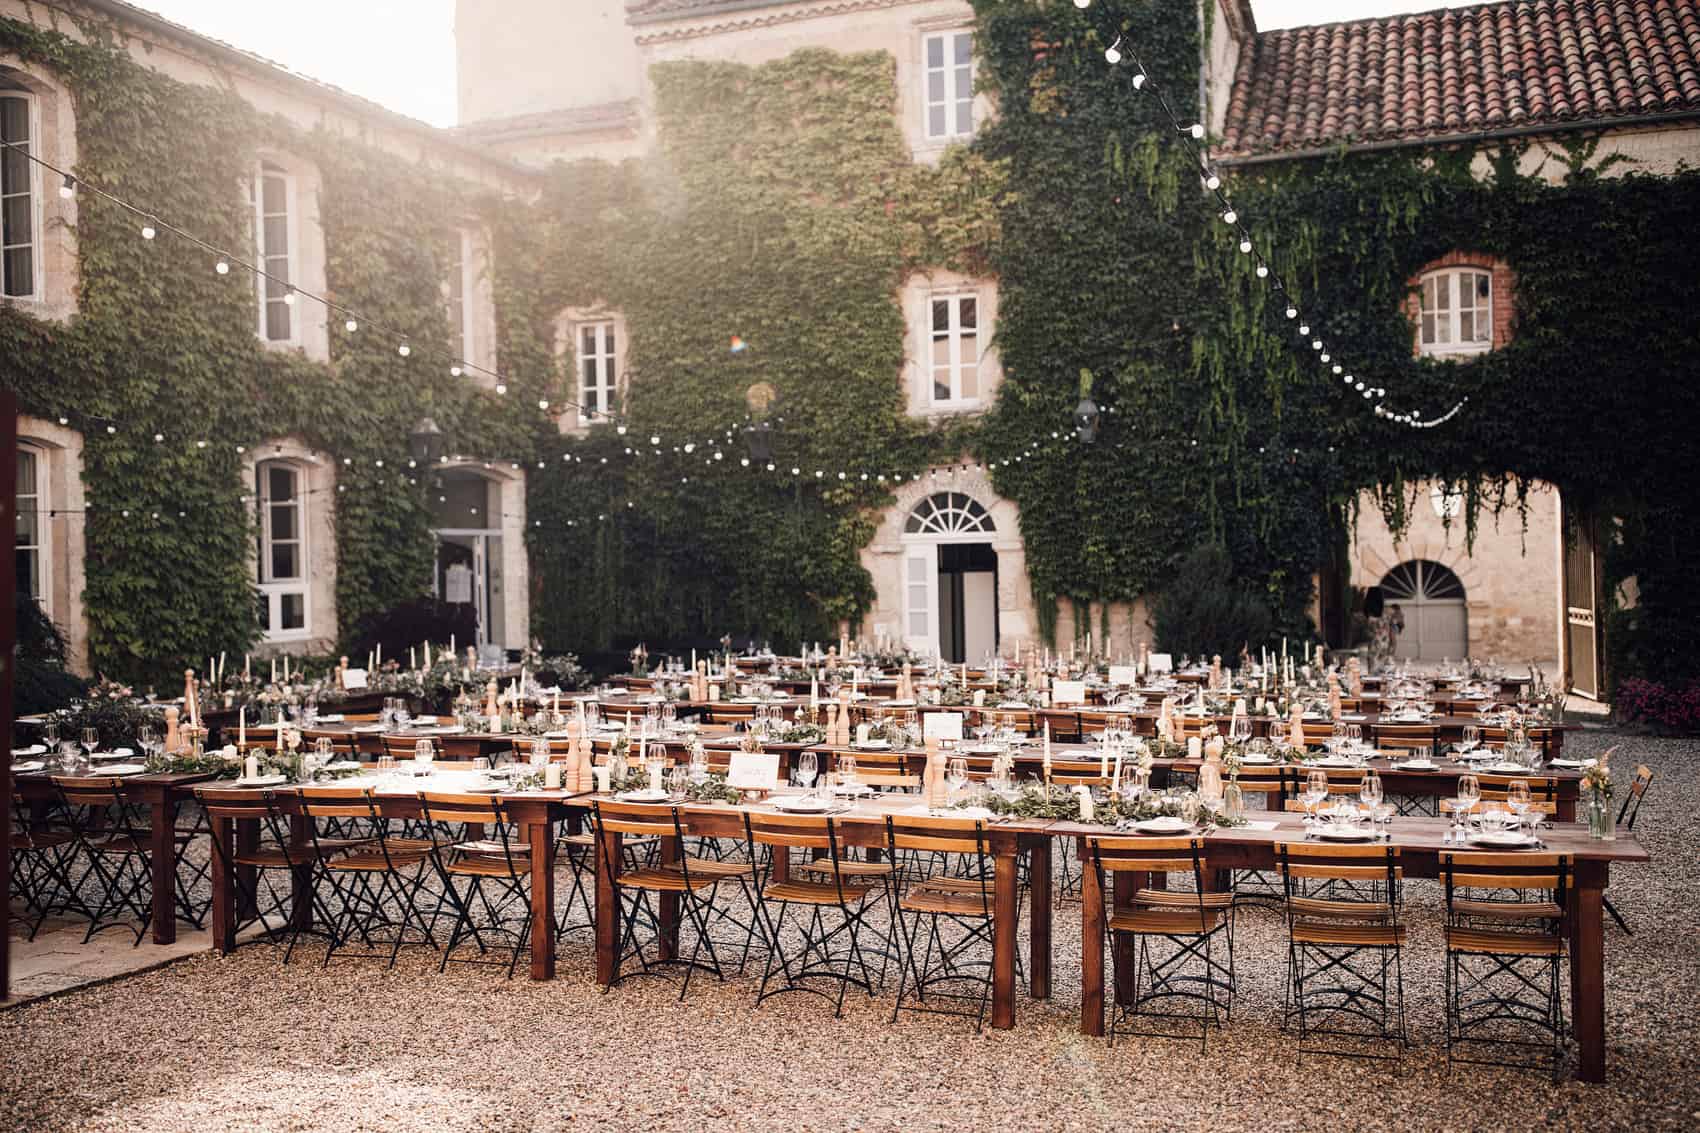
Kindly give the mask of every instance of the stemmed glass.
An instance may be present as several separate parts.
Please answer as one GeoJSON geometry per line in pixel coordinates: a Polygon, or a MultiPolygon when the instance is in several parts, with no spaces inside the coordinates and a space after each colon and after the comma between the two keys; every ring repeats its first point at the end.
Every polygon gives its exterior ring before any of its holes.
{"type": "Polygon", "coordinates": [[[1475,749],[1480,742],[1480,729],[1478,725],[1470,724],[1464,726],[1462,730],[1462,738],[1460,746],[1461,753],[1467,753],[1475,749]]]}
{"type": "Polygon", "coordinates": [[[1307,808],[1306,826],[1315,826],[1317,806],[1328,797],[1328,780],[1326,772],[1313,770],[1307,773],[1306,787],[1300,799],[1307,808]]]}
{"type": "Polygon", "coordinates": [[[98,729],[91,727],[84,727],[81,732],[82,740],[82,745],[88,757],[92,758],[99,748],[99,734],[98,729]]]}
{"type": "Polygon", "coordinates": [[[1360,786],[1359,799],[1362,806],[1370,817],[1371,822],[1377,821],[1383,797],[1383,785],[1378,775],[1371,770],[1365,774],[1360,786]]]}
{"type": "Polygon", "coordinates": [[[690,754],[689,769],[688,773],[690,782],[700,785],[708,780],[710,774],[708,758],[706,750],[699,744],[693,744],[690,754]]]}
{"type": "Polygon", "coordinates": [[[948,785],[950,789],[950,795],[953,799],[958,797],[969,782],[969,774],[966,759],[961,757],[953,757],[948,761],[946,776],[948,785]]]}
{"type": "Polygon", "coordinates": [[[1231,719],[1229,730],[1230,739],[1237,744],[1243,744],[1250,740],[1252,733],[1252,726],[1249,716],[1237,715],[1231,719]]]}
{"type": "Polygon", "coordinates": [[[430,739],[421,739],[416,742],[414,760],[416,773],[429,775],[435,754],[434,745],[430,739]]]}
{"type": "Polygon", "coordinates": [[[836,760],[840,786],[845,789],[847,793],[854,793],[857,781],[857,768],[856,759],[854,755],[847,752],[838,756],[836,760]]]}
{"type": "Polygon", "coordinates": [[[812,788],[818,773],[818,761],[816,753],[811,750],[804,750],[798,754],[797,766],[795,774],[800,785],[806,789],[812,788]]]}
{"type": "Polygon", "coordinates": [[[1506,806],[1519,821],[1528,826],[1528,813],[1531,809],[1532,801],[1530,786],[1526,780],[1516,779],[1510,782],[1507,787],[1506,806]]]}
{"type": "Polygon", "coordinates": [[[1459,777],[1456,797],[1454,801],[1455,840],[1461,842],[1466,841],[1471,813],[1480,799],[1480,790],[1478,778],[1472,774],[1464,774],[1459,777]]]}

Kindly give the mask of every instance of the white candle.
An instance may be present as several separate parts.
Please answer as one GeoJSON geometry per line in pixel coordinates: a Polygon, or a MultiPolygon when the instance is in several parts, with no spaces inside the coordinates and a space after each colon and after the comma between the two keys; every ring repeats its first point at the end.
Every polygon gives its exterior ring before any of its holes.
{"type": "Polygon", "coordinates": [[[246,746],[246,712],[245,705],[239,709],[239,746],[245,750],[246,746]]]}
{"type": "Polygon", "coordinates": [[[456,652],[456,640],[455,635],[451,632],[450,647],[450,652],[452,656],[456,652]]]}
{"type": "Polygon", "coordinates": [[[411,671],[417,668],[416,659],[417,661],[415,647],[410,647],[409,654],[409,670],[411,671]]]}
{"type": "Polygon", "coordinates": [[[250,666],[250,654],[245,652],[244,659],[243,679],[245,684],[248,683],[251,677],[250,666]]]}
{"type": "Polygon", "coordinates": [[[275,656],[271,660],[271,678],[270,683],[275,685],[278,679],[277,670],[277,660],[275,656]]]}
{"type": "Polygon", "coordinates": [[[423,647],[425,666],[429,670],[432,666],[432,655],[430,642],[426,640],[423,647]]]}
{"type": "MultiPolygon", "coordinates": [[[[376,657],[377,667],[381,669],[382,663],[382,645],[380,640],[376,646],[376,657]]],[[[286,673],[287,671],[287,656],[285,660],[286,666],[286,673]]]]}

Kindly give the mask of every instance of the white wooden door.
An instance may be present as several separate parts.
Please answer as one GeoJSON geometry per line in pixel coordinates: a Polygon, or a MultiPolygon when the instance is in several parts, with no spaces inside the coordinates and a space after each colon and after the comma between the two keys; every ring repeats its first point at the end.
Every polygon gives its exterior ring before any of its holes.
{"type": "Polygon", "coordinates": [[[906,646],[924,656],[936,655],[939,646],[937,549],[936,544],[906,545],[903,555],[904,635],[906,646]]]}

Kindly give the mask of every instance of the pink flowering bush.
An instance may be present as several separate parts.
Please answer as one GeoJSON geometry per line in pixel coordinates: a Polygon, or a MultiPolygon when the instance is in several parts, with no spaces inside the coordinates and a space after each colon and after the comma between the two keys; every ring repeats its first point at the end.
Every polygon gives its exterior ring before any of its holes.
{"type": "Polygon", "coordinates": [[[1618,685],[1613,705],[1619,721],[1630,723],[1640,723],[1664,730],[1687,733],[1700,732],[1700,680],[1692,680],[1680,685],[1669,685],[1640,678],[1627,678],[1618,685]]]}

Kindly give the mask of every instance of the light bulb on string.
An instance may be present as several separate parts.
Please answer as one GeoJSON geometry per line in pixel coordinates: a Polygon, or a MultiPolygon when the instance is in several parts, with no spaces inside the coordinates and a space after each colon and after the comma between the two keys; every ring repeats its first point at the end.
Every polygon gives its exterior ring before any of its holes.
{"type": "Polygon", "coordinates": [[[1213,171],[1207,169],[1204,184],[1208,190],[1214,191],[1220,188],[1221,182],[1220,177],[1213,171]]]}
{"type": "Polygon", "coordinates": [[[1298,313],[1295,307],[1289,304],[1285,310],[1285,316],[1289,319],[1297,318],[1296,317],[1298,313]]]}
{"type": "Polygon", "coordinates": [[[505,395],[507,392],[507,384],[498,382],[494,388],[497,395],[505,395]]]}
{"type": "Polygon", "coordinates": [[[77,183],[77,179],[72,175],[68,173],[64,175],[63,181],[59,189],[59,194],[62,199],[69,199],[75,196],[77,183]]]}
{"type": "Polygon", "coordinates": [[[1086,10],[1089,6],[1092,0],[1073,0],[1074,4],[1077,9],[1086,10]]]}
{"type": "Polygon", "coordinates": [[[1322,350],[1322,343],[1320,339],[1314,339],[1311,343],[1312,349],[1318,351],[1322,350]]]}
{"type": "Polygon", "coordinates": [[[403,357],[409,356],[411,352],[411,347],[404,339],[398,346],[398,354],[403,357]]]}
{"type": "Polygon", "coordinates": [[[1332,369],[1332,372],[1336,375],[1342,374],[1342,366],[1338,364],[1335,364],[1332,369]]]}
{"type": "Polygon", "coordinates": [[[451,377],[457,378],[461,376],[463,372],[462,368],[458,363],[450,366],[450,370],[449,370],[451,377]]]}
{"type": "Polygon", "coordinates": [[[230,266],[226,259],[220,258],[215,264],[215,272],[220,275],[228,275],[230,266]]]}
{"type": "Polygon", "coordinates": [[[144,222],[140,229],[141,235],[144,240],[152,240],[158,234],[154,225],[150,219],[144,222]]]}
{"type": "Polygon", "coordinates": [[[345,330],[349,333],[355,333],[358,329],[359,325],[356,319],[350,317],[345,320],[345,330]]]}
{"type": "Polygon", "coordinates": [[[1200,123],[1194,123],[1188,131],[1193,139],[1200,140],[1205,136],[1205,127],[1200,123]]]}
{"type": "Polygon", "coordinates": [[[1308,324],[1301,323],[1298,329],[1298,333],[1302,336],[1307,336],[1310,332],[1310,328],[1308,324]]]}
{"type": "Polygon", "coordinates": [[[1225,224],[1234,225],[1237,221],[1237,214],[1234,209],[1228,208],[1222,215],[1222,219],[1225,224]]]}
{"type": "Polygon", "coordinates": [[[1132,80],[1132,88],[1137,91],[1142,89],[1147,80],[1146,74],[1141,70],[1132,80]]]}
{"type": "Polygon", "coordinates": [[[1258,278],[1267,278],[1269,271],[1268,267],[1262,263],[1256,266],[1256,274],[1258,278]]]}
{"type": "Polygon", "coordinates": [[[1320,355],[1320,361],[1326,365],[1330,360],[1330,355],[1325,352],[1320,355]]]}
{"type": "Polygon", "coordinates": [[[538,408],[542,411],[546,411],[549,409],[550,403],[547,399],[540,399],[538,402],[538,408]]]}
{"type": "Polygon", "coordinates": [[[616,426],[616,434],[622,436],[626,435],[628,428],[624,423],[621,423],[616,426]]]}
{"type": "Polygon", "coordinates": [[[282,300],[286,306],[294,307],[295,301],[295,289],[290,285],[283,296],[282,300]]]}
{"type": "Polygon", "coordinates": [[[1112,45],[1105,49],[1105,56],[1106,62],[1112,65],[1119,64],[1122,58],[1120,47],[1122,41],[1119,35],[1115,40],[1112,45]]]}
{"type": "Polygon", "coordinates": [[[1253,249],[1253,245],[1249,238],[1243,237],[1238,245],[1239,251],[1243,254],[1249,254],[1253,249]]]}

